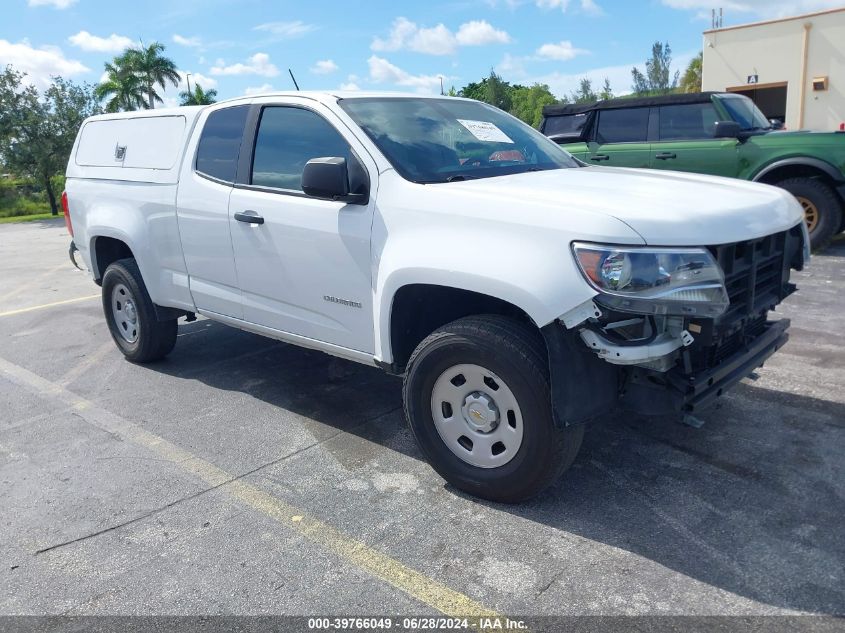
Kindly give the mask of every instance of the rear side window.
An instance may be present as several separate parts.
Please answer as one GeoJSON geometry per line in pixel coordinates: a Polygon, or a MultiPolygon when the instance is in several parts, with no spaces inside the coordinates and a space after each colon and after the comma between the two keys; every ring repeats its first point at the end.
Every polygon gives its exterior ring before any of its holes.
{"type": "Polygon", "coordinates": [[[351,148],[335,128],[319,115],[309,110],[293,107],[275,106],[265,108],[261,117],[255,147],[251,180],[252,185],[297,191],[301,191],[301,176],[307,161],[318,157],[343,157],[350,161],[351,148]]]}
{"type": "Polygon", "coordinates": [[[250,106],[236,106],[215,111],[210,114],[204,126],[197,150],[196,163],[196,171],[207,176],[226,182],[234,182],[236,174],[240,147],[248,112],[250,106]]]}
{"type": "Polygon", "coordinates": [[[585,125],[588,121],[588,113],[582,113],[580,114],[547,117],[544,125],[543,131],[546,136],[563,135],[576,135],[581,133],[585,125]]]}
{"type": "Polygon", "coordinates": [[[697,104],[673,105],[660,107],[659,124],[659,140],[704,139],[713,139],[715,123],[718,119],[716,111],[712,103],[699,103],[697,104]]]}
{"type": "Polygon", "coordinates": [[[599,114],[598,128],[596,137],[599,143],[645,142],[648,137],[649,108],[644,108],[602,110],[599,114]]]}

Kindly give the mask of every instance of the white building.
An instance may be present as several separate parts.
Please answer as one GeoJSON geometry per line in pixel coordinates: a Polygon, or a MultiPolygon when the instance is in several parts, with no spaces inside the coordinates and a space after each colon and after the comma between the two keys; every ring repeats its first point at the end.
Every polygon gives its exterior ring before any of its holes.
{"type": "Polygon", "coordinates": [[[706,91],[724,91],[737,92],[751,97],[768,117],[783,120],[788,129],[836,130],[845,120],[845,5],[841,8],[768,21],[704,31],[702,88],[706,91]]]}

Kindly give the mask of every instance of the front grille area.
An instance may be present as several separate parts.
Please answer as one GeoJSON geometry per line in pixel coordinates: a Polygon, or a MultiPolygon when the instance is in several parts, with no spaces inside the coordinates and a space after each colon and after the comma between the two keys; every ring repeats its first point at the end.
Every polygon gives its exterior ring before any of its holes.
{"type": "Polygon", "coordinates": [[[695,372],[716,367],[725,359],[740,351],[766,330],[767,313],[796,289],[789,281],[790,268],[801,268],[803,239],[800,225],[790,230],[773,234],[758,239],[708,247],[723,270],[730,303],[728,310],[716,320],[699,324],[702,331],[688,351],[684,361],[685,373],[695,372]]]}

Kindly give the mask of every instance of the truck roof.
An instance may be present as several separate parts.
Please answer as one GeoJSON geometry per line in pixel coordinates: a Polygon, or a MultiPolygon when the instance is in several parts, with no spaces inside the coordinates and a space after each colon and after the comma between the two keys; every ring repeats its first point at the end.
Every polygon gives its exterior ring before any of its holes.
{"type": "Polygon", "coordinates": [[[676,104],[703,103],[709,102],[714,94],[723,94],[718,92],[683,93],[657,96],[633,97],[624,97],[585,103],[573,104],[556,104],[543,107],[543,116],[558,116],[578,114],[590,111],[597,110],[640,107],[676,104]]]}
{"type": "Polygon", "coordinates": [[[322,91],[275,91],[233,98],[218,102],[223,103],[248,101],[256,98],[273,97],[294,97],[307,98],[322,102],[333,102],[343,99],[370,98],[403,98],[426,99],[440,99],[444,98],[470,100],[462,97],[447,97],[443,95],[427,95],[409,92],[389,91],[324,90],[322,91]]]}

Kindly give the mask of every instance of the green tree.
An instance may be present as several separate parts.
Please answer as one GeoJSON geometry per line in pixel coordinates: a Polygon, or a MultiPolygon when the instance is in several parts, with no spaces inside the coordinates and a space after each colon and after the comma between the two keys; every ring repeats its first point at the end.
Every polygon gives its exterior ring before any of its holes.
{"type": "Polygon", "coordinates": [[[605,77],[603,85],[598,95],[599,100],[603,100],[612,99],[614,96],[608,77],[605,77]]]}
{"type": "Polygon", "coordinates": [[[689,93],[701,92],[702,88],[702,75],[703,53],[698,53],[690,62],[680,81],[680,89],[682,92],[689,93]]]}
{"type": "Polygon", "coordinates": [[[107,99],[106,112],[132,111],[146,107],[144,92],[144,86],[139,76],[135,73],[125,53],[114,58],[112,62],[104,63],[106,77],[95,89],[95,93],[98,99],[102,100],[107,99]]]}
{"type": "Polygon", "coordinates": [[[58,215],[58,205],[52,177],[63,172],[67,164],[77,132],[84,119],[101,111],[93,86],[86,84],[80,86],[56,76],[41,96],[35,87],[26,83],[26,75],[8,66],[0,76],[0,156],[6,169],[17,175],[30,177],[42,184],[47,194],[53,215],[58,215]]]}
{"type": "Polygon", "coordinates": [[[481,101],[485,100],[486,83],[487,79],[486,78],[479,82],[471,82],[458,91],[458,96],[481,101]]]}
{"type": "Polygon", "coordinates": [[[583,103],[594,102],[598,100],[598,95],[592,90],[592,81],[585,77],[580,80],[580,84],[578,90],[570,94],[570,100],[575,103],[583,103]]]}
{"type": "Polygon", "coordinates": [[[217,91],[215,89],[203,90],[199,84],[195,84],[193,91],[184,91],[180,92],[181,106],[204,105],[209,105],[216,102],[217,91]]]}
{"type": "Polygon", "coordinates": [[[163,103],[162,99],[154,87],[159,86],[164,90],[169,83],[177,87],[180,78],[174,62],[163,55],[165,46],[157,42],[153,42],[148,45],[129,49],[125,53],[131,69],[140,79],[143,85],[147,99],[147,108],[153,109],[156,103],[163,103]]]}
{"type": "Polygon", "coordinates": [[[679,77],[679,72],[671,73],[671,49],[669,44],[657,41],[653,44],[651,58],[646,61],[646,71],[644,75],[636,66],[632,70],[632,89],[636,94],[645,95],[657,95],[670,93],[677,88],[679,77]]]}
{"type": "Polygon", "coordinates": [[[490,75],[486,79],[484,94],[484,101],[505,111],[509,111],[511,107],[511,87],[509,83],[505,81],[491,69],[490,75]]]}
{"type": "Polygon", "coordinates": [[[533,127],[538,127],[542,120],[542,106],[555,104],[557,100],[546,84],[536,83],[529,87],[515,86],[511,92],[511,106],[510,113],[533,127]]]}
{"type": "Polygon", "coordinates": [[[107,112],[115,112],[121,110],[130,111],[144,108],[151,109],[163,101],[155,86],[165,89],[167,84],[178,85],[180,78],[174,62],[163,55],[165,47],[156,41],[150,44],[128,49],[105,64],[106,78],[97,88],[97,94],[100,99],[108,99],[106,106],[107,112]]]}
{"type": "Polygon", "coordinates": [[[458,96],[474,99],[488,103],[506,111],[511,110],[511,93],[514,87],[504,80],[491,69],[490,75],[479,82],[472,82],[458,92],[458,96]]]}

